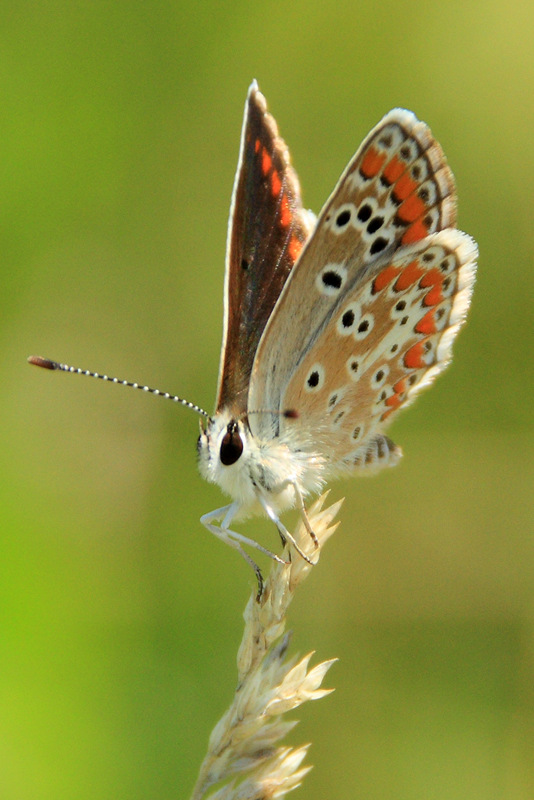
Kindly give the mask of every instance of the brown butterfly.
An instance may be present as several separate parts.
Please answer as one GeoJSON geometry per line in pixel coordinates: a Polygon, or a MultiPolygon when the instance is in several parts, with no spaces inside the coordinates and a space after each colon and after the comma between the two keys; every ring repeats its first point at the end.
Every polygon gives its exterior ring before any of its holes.
{"type": "MultiPolygon", "coordinates": [[[[232,503],[203,516],[201,522],[214,534],[240,552],[256,571],[261,590],[261,571],[242,547],[249,544],[280,561],[279,557],[231,528],[232,523],[255,513],[266,513],[275,523],[282,538],[296,544],[280,519],[281,512],[297,505],[311,536],[304,500],[335,476],[367,472],[398,463],[402,451],[383,433],[398,410],[412,401],[449,363],[452,344],[468,310],[475,277],[477,250],[474,240],[456,229],[455,182],[441,149],[427,126],[408,111],[395,108],[371,131],[347,167],[317,220],[302,205],[298,181],[285,145],[255,81],[248,94],[230,216],[225,279],[224,330],[215,414],[211,417],[194,405],[173,397],[208,418],[198,442],[200,473],[232,497],[232,503]]],[[[74,372],[82,371],[34,357],[33,363],[74,372]]]]}
{"type": "Polygon", "coordinates": [[[245,540],[229,528],[234,520],[262,510],[274,521],[283,537],[292,539],[279,517],[282,511],[297,504],[306,520],[304,500],[330,478],[396,464],[402,453],[383,432],[396,411],[407,404],[449,363],[452,343],[466,315],[475,275],[476,246],[471,238],[455,229],[456,211],[454,181],[441,149],[425,124],[403,109],[392,110],[371,132],[349,164],[315,224],[302,206],[297,179],[272,116],[267,113],[265,100],[254,81],[248,95],[230,219],[225,288],[225,321],[216,411],[199,440],[200,472],[234,498],[231,504],[204,516],[201,521],[215,534],[239,549],[245,540]]]}

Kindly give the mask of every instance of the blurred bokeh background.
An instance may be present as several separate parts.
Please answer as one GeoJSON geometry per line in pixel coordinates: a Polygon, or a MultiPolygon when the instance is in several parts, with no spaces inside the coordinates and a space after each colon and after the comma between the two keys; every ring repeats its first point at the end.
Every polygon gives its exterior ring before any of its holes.
{"type": "MultiPolygon", "coordinates": [[[[278,2],[35,2],[4,0],[0,22],[1,531],[0,536],[0,795],[3,800],[168,800],[188,798],[212,728],[232,697],[244,606],[254,581],[244,562],[199,526],[199,516],[223,503],[218,489],[203,483],[196,470],[197,421],[193,414],[152,397],[93,381],[30,369],[24,359],[33,353],[173,391],[211,409],[214,401],[222,321],[222,290],[227,217],[247,86],[257,77],[292,153],[308,207],[318,211],[366,132],[392,107],[404,105],[430,124],[456,174],[459,196],[459,226],[480,242],[479,277],[469,320],[456,345],[454,365],[395,425],[391,433],[406,453],[401,466],[376,478],[335,483],[330,497],[346,497],[341,526],[292,608],[293,650],[341,659],[327,677],[336,694],[300,710],[291,743],[314,742],[309,759],[316,767],[297,796],[346,800],[525,800],[534,796],[534,584],[532,416],[534,291],[534,5],[526,0],[485,2],[278,2]]],[[[270,525],[256,519],[245,530],[274,547],[278,541],[270,525]]]]}

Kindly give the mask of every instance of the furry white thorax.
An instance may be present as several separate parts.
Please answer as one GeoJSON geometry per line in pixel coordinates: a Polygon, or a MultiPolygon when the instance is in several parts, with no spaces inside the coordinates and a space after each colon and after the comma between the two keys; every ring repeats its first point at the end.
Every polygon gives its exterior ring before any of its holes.
{"type": "Polygon", "coordinates": [[[252,515],[266,513],[258,498],[263,497],[272,509],[279,513],[294,507],[297,501],[295,483],[303,497],[319,491],[325,483],[323,459],[316,453],[296,447],[291,436],[260,440],[253,435],[245,420],[236,420],[237,428],[244,449],[234,464],[226,465],[221,462],[221,444],[233,419],[229,410],[223,410],[210,419],[206,431],[201,433],[198,441],[199,469],[204,479],[216,484],[240,506],[235,518],[242,519],[252,515]]]}

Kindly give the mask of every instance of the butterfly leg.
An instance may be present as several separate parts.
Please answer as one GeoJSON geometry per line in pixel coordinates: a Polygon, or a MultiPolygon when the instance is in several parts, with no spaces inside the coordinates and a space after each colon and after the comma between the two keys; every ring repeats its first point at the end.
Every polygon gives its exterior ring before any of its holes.
{"type": "Polygon", "coordinates": [[[240,544],[245,544],[255,548],[279,563],[286,564],[284,560],[256,542],[229,528],[231,521],[240,507],[235,503],[229,505],[215,510],[201,517],[200,522],[213,534],[219,539],[237,551],[251,567],[254,571],[258,582],[258,599],[261,595],[263,590],[263,577],[260,569],[258,566],[243,548],[240,544]],[[220,525],[212,524],[217,521],[221,521],[220,525]]]}
{"type": "Polygon", "coordinates": [[[314,532],[311,527],[304,502],[303,496],[297,483],[293,482],[292,484],[295,492],[295,497],[297,502],[297,506],[301,514],[304,525],[314,544],[316,550],[319,548],[319,542],[314,532]]]}
{"type": "MultiPolygon", "coordinates": [[[[314,544],[315,549],[319,549],[319,542],[310,524],[305,505],[303,496],[297,481],[294,479],[288,479],[277,487],[277,492],[282,491],[289,486],[292,486],[294,490],[296,503],[301,515],[305,527],[314,544]]],[[[283,541],[284,537],[281,531],[279,531],[283,541]]]]}
{"type": "Polygon", "coordinates": [[[302,550],[294,538],[281,521],[276,513],[262,496],[258,494],[258,499],[268,516],[275,524],[280,534],[280,536],[289,541],[302,558],[311,565],[315,564],[302,550]]]}

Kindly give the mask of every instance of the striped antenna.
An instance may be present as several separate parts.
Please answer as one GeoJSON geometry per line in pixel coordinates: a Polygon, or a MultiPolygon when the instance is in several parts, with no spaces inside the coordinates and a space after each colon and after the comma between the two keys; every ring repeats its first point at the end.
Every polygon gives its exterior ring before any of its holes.
{"type": "Polygon", "coordinates": [[[27,359],[30,364],[49,370],[58,370],[70,373],[74,373],[96,378],[113,383],[131,387],[169,399],[190,409],[200,415],[209,418],[208,413],[198,406],[186,400],[174,395],[140,384],[118,379],[87,370],[66,365],[38,356],[31,356],[27,359]]]}

